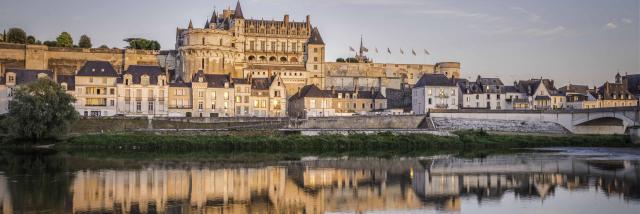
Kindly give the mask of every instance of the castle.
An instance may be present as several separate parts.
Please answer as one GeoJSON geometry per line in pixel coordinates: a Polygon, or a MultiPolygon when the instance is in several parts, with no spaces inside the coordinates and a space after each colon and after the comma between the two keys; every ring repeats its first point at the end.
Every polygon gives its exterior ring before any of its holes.
{"type": "Polygon", "coordinates": [[[193,75],[201,70],[206,74],[228,74],[235,78],[245,78],[250,76],[264,78],[274,75],[280,75],[285,83],[290,96],[305,85],[314,84],[323,89],[334,87],[348,89],[359,87],[363,89],[375,88],[400,88],[403,84],[414,85],[423,73],[444,73],[452,77],[460,77],[460,64],[447,62],[433,65],[425,64],[352,63],[327,62],[325,54],[325,45],[318,27],[312,25],[311,16],[306,16],[304,21],[293,21],[289,15],[284,15],[282,20],[246,19],[239,0],[234,10],[226,9],[220,12],[214,10],[210,18],[201,28],[195,27],[192,21],[184,28],[177,28],[175,50],[150,51],[123,49],[90,49],[49,47],[37,45],[0,44],[0,72],[13,68],[50,70],[58,74],[73,74],[79,70],[85,62],[98,60],[111,62],[119,73],[124,71],[131,65],[151,65],[163,67],[168,71],[175,72],[174,80],[178,77],[187,82],[191,81],[193,75]]]}

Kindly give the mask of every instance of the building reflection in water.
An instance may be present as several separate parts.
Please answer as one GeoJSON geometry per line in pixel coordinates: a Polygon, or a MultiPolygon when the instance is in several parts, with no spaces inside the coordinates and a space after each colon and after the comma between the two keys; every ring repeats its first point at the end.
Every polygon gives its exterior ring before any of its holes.
{"type": "MultiPolygon", "coordinates": [[[[391,210],[411,210],[426,209],[457,212],[461,210],[461,198],[474,197],[481,203],[501,199],[504,194],[513,194],[521,200],[552,200],[557,187],[571,191],[579,189],[596,190],[608,196],[620,196],[626,200],[637,200],[639,196],[638,178],[639,168],[637,163],[625,161],[608,162],[538,160],[517,161],[448,159],[444,160],[414,160],[397,164],[392,159],[370,164],[346,160],[329,162],[318,161],[289,163],[278,166],[240,168],[221,168],[196,166],[179,169],[162,165],[149,165],[142,169],[130,170],[84,170],[73,173],[73,180],[69,188],[72,196],[71,204],[66,209],[71,213],[295,213],[356,212],[391,210]]],[[[8,179],[0,173],[0,201],[3,213],[12,213],[14,209],[8,179]]]]}

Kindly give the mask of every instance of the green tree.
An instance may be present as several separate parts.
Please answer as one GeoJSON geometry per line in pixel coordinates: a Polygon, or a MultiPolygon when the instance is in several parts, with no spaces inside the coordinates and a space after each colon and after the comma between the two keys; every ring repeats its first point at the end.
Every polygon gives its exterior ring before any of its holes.
{"type": "Polygon", "coordinates": [[[133,49],[148,50],[160,50],[161,48],[160,43],[154,40],[149,40],[142,38],[129,38],[124,40],[125,41],[129,43],[129,45],[127,48],[133,49]]]}
{"type": "Polygon", "coordinates": [[[37,41],[35,37],[31,35],[29,35],[28,37],[27,35],[26,43],[29,44],[36,44],[37,41]]]}
{"type": "Polygon", "coordinates": [[[336,62],[342,62],[342,63],[346,62],[344,58],[338,58],[337,57],[336,62]]]}
{"type": "Polygon", "coordinates": [[[80,38],[78,45],[81,48],[90,48],[92,47],[91,38],[86,35],[82,35],[80,38]]]}
{"type": "Polygon", "coordinates": [[[55,41],[45,41],[43,44],[49,47],[57,47],[57,42],[55,41]]]}
{"type": "Polygon", "coordinates": [[[71,36],[68,32],[63,32],[57,37],[56,42],[57,42],[57,46],[62,47],[73,47],[73,40],[71,36]]]}
{"type": "Polygon", "coordinates": [[[34,141],[46,139],[55,139],[62,136],[68,132],[69,126],[79,118],[78,113],[71,104],[75,101],[74,97],[68,94],[58,85],[53,81],[47,78],[41,78],[30,84],[19,87],[9,105],[9,112],[5,121],[10,135],[19,139],[28,139],[34,141]]]}
{"type": "Polygon", "coordinates": [[[27,35],[25,31],[19,28],[11,28],[7,34],[7,42],[14,43],[25,44],[25,43],[27,39],[27,35]]]}
{"type": "Polygon", "coordinates": [[[99,46],[99,48],[106,49],[110,48],[108,46],[103,44],[104,45],[99,46]]]}

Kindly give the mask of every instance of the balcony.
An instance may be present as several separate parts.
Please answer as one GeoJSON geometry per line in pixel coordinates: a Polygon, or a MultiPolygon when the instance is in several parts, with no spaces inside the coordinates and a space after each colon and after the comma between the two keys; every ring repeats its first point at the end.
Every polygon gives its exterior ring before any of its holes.
{"type": "Polygon", "coordinates": [[[172,109],[191,109],[194,107],[190,106],[170,106],[167,108],[172,109]]]}
{"type": "Polygon", "coordinates": [[[439,98],[441,98],[446,99],[450,97],[449,95],[445,94],[439,94],[434,97],[439,98]]]}
{"type": "Polygon", "coordinates": [[[436,104],[436,108],[441,109],[448,109],[449,105],[447,104],[436,104]]]}

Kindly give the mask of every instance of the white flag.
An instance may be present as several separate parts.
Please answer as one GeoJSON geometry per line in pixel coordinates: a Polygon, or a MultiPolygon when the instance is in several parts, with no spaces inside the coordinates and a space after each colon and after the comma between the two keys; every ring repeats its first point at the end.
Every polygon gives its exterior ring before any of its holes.
{"type": "Polygon", "coordinates": [[[400,52],[403,56],[404,55],[404,51],[401,49],[400,48],[400,52]]]}
{"type": "Polygon", "coordinates": [[[415,50],[412,49],[412,53],[415,57],[416,55],[416,54],[415,50]]]}
{"type": "Polygon", "coordinates": [[[424,53],[427,55],[430,55],[430,52],[426,49],[424,49],[424,53]]]}
{"type": "Polygon", "coordinates": [[[349,50],[352,52],[355,52],[355,49],[353,47],[349,46],[349,50]]]}
{"type": "Polygon", "coordinates": [[[389,54],[393,54],[392,53],[390,49],[389,47],[387,50],[387,51],[389,54]]]}

